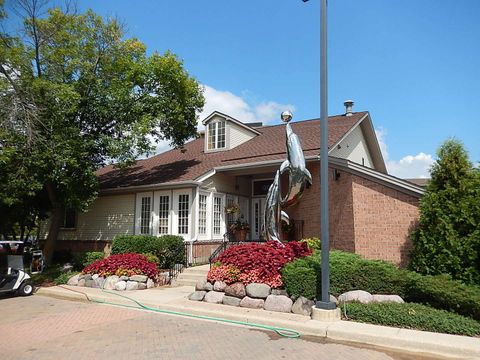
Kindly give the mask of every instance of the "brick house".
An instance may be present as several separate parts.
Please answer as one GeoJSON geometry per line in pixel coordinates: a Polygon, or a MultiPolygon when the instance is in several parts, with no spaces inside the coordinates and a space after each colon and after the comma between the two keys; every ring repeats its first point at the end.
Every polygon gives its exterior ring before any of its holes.
{"type": "MultiPolygon", "coordinates": [[[[258,124],[246,124],[223,113],[214,112],[203,121],[205,128],[197,139],[189,142],[180,150],[170,150],[147,159],[137,161],[132,167],[122,170],[107,166],[97,171],[100,187],[99,197],[86,213],[66,214],[64,226],[59,233],[59,247],[75,250],[107,248],[115,236],[121,234],[182,235],[186,242],[212,244],[209,251],[215,248],[224,238],[228,225],[240,216],[251,224],[248,240],[258,240],[261,236],[262,215],[267,191],[277,169],[286,156],[285,125],[262,126],[258,124]],[[240,209],[240,215],[226,214],[225,208],[236,203],[240,209]]],[[[369,113],[349,111],[345,114],[329,117],[330,205],[330,241],[333,248],[355,252],[367,258],[388,260],[398,264],[405,264],[410,247],[409,233],[418,218],[418,203],[424,189],[414,183],[388,175],[369,113]]],[[[306,189],[300,203],[286,210],[290,217],[294,219],[296,238],[320,236],[319,158],[320,124],[319,119],[291,122],[293,130],[300,137],[307,165],[313,177],[313,185],[306,189]]]]}

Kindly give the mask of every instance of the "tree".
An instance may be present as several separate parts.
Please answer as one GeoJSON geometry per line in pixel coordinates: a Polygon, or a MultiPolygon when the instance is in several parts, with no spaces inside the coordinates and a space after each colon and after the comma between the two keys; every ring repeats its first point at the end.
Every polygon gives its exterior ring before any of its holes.
{"type": "Polygon", "coordinates": [[[453,278],[462,280],[468,283],[480,283],[480,173],[472,165],[462,144],[455,140],[449,139],[438,149],[438,159],[431,169],[431,178],[420,204],[420,219],[419,226],[412,234],[413,248],[411,264],[411,268],[424,274],[450,274],[453,278]]]}
{"type": "MultiPolygon", "coordinates": [[[[172,53],[147,55],[146,48],[137,38],[126,38],[121,25],[116,19],[105,20],[91,11],[78,14],[52,7],[43,17],[41,7],[45,3],[38,0],[17,0],[17,12],[23,16],[23,30],[14,34],[0,34],[0,159],[10,164],[8,176],[26,183],[32,179],[30,196],[46,192],[51,217],[48,235],[44,250],[48,260],[52,255],[65,208],[85,210],[97,195],[96,169],[113,160],[124,166],[132,163],[139,155],[152,150],[151,139],[169,141],[173,147],[181,147],[184,142],[196,134],[197,114],[202,108],[204,101],[201,87],[185,70],[181,61],[172,53]],[[23,173],[13,166],[15,156],[26,164],[23,173]]],[[[6,192],[5,184],[0,184],[2,194],[6,192]]],[[[22,196],[13,196],[18,202],[22,203],[22,196]]]]}

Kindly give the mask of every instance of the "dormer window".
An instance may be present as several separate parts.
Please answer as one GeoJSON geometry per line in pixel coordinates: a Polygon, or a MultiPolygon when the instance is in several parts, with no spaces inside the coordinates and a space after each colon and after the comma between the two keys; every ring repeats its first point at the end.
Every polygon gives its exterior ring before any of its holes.
{"type": "Polygon", "coordinates": [[[225,148],[226,144],[225,120],[220,120],[216,121],[213,121],[208,124],[208,150],[222,149],[225,148]]]}

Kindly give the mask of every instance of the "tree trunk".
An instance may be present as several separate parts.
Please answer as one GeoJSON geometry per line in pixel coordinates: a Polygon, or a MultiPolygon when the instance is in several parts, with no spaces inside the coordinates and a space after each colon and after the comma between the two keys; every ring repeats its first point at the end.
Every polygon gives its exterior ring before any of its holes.
{"type": "Polygon", "coordinates": [[[60,227],[62,224],[64,212],[64,209],[62,205],[58,200],[55,187],[52,183],[47,183],[46,188],[51,205],[52,206],[50,220],[50,224],[48,234],[43,250],[46,264],[48,265],[51,263],[55,249],[59,231],[60,227]]]}

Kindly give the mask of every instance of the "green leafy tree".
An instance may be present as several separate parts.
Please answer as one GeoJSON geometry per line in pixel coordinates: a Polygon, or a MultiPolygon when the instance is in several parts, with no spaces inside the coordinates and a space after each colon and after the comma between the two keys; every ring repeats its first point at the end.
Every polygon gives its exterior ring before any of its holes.
{"type": "Polygon", "coordinates": [[[462,280],[468,283],[475,283],[480,284],[480,174],[472,165],[462,144],[455,140],[449,139],[438,149],[438,159],[431,169],[431,178],[420,204],[420,219],[419,226],[412,234],[413,248],[411,264],[412,269],[425,274],[450,274],[453,278],[462,280]]]}
{"type": "MultiPolygon", "coordinates": [[[[202,108],[204,100],[200,84],[186,72],[181,61],[172,53],[148,55],[144,44],[134,38],[126,38],[121,24],[115,19],[104,19],[90,11],[78,14],[52,7],[43,17],[41,7],[45,2],[37,0],[18,0],[17,12],[23,15],[23,29],[16,34],[0,34],[0,159],[10,167],[6,176],[17,179],[17,185],[11,184],[16,190],[26,188],[33,197],[45,191],[51,216],[47,240],[44,249],[49,260],[52,254],[66,207],[84,211],[97,196],[96,169],[113,160],[124,166],[130,164],[140,155],[153,150],[151,139],[169,141],[173,147],[181,147],[184,142],[196,134],[197,114],[202,108]],[[14,167],[19,158],[25,164],[24,171],[14,167]]],[[[11,192],[10,205],[23,202],[26,198],[11,192]]],[[[11,191],[2,184],[0,189],[3,194],[11,191]]]]}

